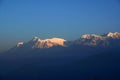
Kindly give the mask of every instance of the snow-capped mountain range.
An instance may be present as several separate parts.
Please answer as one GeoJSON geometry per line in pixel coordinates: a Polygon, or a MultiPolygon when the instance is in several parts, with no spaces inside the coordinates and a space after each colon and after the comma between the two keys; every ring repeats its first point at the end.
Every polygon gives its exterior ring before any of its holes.
{"type": "Polygon", "coordinates": [[[27,43],[22,42],[18,42],[17,47],[20,47],[25,45],[29,45],[29,47],[34,48],[49,48],[55,46],[64,46],[64,43],[66,40],[59,38],[55,38],[47,39],[43,40],[37,37],[35,37],[27,43]]]}
{"type": "Polygon", "coordinates": [[[16,47],[18,48],[24,46],[26,46],[30,48],[48,48],[56,46],[68,47],[72,45],[80,45],[95,46],[99,45],[102,46],[109,46],[110,44],[117,43],[119,44],[120,42],[120,33],[116,32],[113,33],[111,32],[108,33],[103,35],[90,34],[86,34],[82,35],[79,39],[72,41],[68,41],[64,39],[60,38],[55,38],[47,39],[43,40],[37,37],[34,37],[33,39],[26,43],[22,42],[18,42],[17,46],[16,47]]]}

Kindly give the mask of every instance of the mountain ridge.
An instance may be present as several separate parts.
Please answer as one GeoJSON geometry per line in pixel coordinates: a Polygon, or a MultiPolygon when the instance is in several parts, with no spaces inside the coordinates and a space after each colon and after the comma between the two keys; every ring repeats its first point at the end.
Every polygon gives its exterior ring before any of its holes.
{"type": "Polygon", "coordinates": [[[80,38],[76,40],[70,41],[60,38],[55,38],[45,39],[43,40],[38,37],[35,37],[31,40],[26,43],[22,42],[17,42],[19,43],[15,46],[18,48],[22,46],[28,45],[28,47],[33,48],[49,48],[57,46],[68,47],[75,44],[81,45],[92,46],[100,46],[98,45],[103,46],[108,46],[112,44],[110,43],[115,43],[115,41],[118,41],[119,43],[120,37],[120,33],[116,32],[112,33],[113,32],[110,32],[104,35],[89,34],[85,34],[80,37],[80,38]]]}
{"type": "MultiPolygon", "coordinates": [[[[42,79],[47,80],[51,80],[49,79],[56,80],[56,78],[55,76],[57,76],[57,79],[60,80],[64,80],[68,79],[77,80],[119,80],[120,71],[119,66],[120,68],[119,62],[120,64],[120,39],[119,34],[114,34],[114,33],[107,36],[110,33],[108,33],[101,36],[102,35],[88,34],[91,36],[85,36],[76,40],[72,41],[68,41],[63,39],[61,40],[63,41],[65,46],[58,45],[54,46],[47,48],[46,47],[42,48],[35,45],[40,41],[45,42],[44,44],[47,44],[47,42],[53,44],[50,40],[52,39],[53,43],[54,42],[53,38],[43,40],[37,37],[34,38],[26,43],[22,42],[19,43],[19,46],[16,45],[16,47],[3,54],[0,55],[0,62],[1,66],[0,70],[0,74],[5,74],[3,75],[5,79],[8,78],[7,80],[17,80],[21,77],[22,78],[24,78],[24,80],[34,80],[31,78],[35,75],[38,79],[38,80],[42,79]],[[99,79],[91,79],[91,77],[96,77],[99,79]],[[60,77],[64,79],[59,79],[60,77]],[[36,47],[33,48],[33,46],[36,46],[36,47]],[[49,74],[53,73],[52,74],[52,75],[49,74]],[[53,79],[51,78],[55,78],[55,79],[53,79]],[[66,75],[67,73],[67,77],[66,75]]],[[[57,39],[58,41],[58,38],[54,38],[57,39]]],[[[41,45],[41,44],[42,43],[38,44],[41,45]]]]}

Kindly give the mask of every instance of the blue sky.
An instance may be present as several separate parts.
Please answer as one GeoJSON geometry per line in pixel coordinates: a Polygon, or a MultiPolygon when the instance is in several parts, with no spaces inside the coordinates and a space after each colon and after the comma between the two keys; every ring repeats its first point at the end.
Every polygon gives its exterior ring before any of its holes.
{"type": "Polygon", "coordinates": [[[60,37],[69,40],[73,40],[80,37],[83,34],[87,33],[91,33],[102,34],[108,32],[116,32],[114,31],[120,32],[120,1],[118,0],[0,0],[0,35],[1,39],[0,44],[0,51],[4,49],[4,50],[13,46],[18,42],[21,41],[25,41],[25,42],[31,39],[35,36],[37,36],[43,39],[47,38],[56,37],[60,37]]]}

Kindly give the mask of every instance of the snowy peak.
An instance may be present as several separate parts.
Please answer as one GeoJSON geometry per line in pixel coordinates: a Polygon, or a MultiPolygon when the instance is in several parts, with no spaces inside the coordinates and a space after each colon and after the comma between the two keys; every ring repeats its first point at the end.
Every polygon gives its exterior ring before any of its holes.
{"type": "Polygon", "coordinates": [[[28,42],[23,44],[23,42],[18,42],[17,47],[19,47],[23,46],[25,49],[25,47],[30,48],[48,48],[56,46],[64,46],[64,42],[67,41],[61,38],[52,38],[43,40],[38,37],[34,37],[33,39],[28,42]]]}
{"type": "Polygon", "coordinates": [[[17,45],[17,47],[19,47],[23,45],[25,43],[23,42],[18,42],[17,45]]]}
{"type": "Polygon", "coordinates": [[[34,41],[40,41],[40,38],[39,37],[35,37],[31,40],[34,41]]]}
{"type": "MultiPolygon", "coordinates": [[[[92,46],[96,46],[100,45],[103,46],[107,46],[111,44],[112,43],[115,43],[115,40],[119,39],[120,39],[120,33],[116,32],[114,33],[110,32],[104,35],[88,34],[85,34],[80,37],[81,38],[77,40],[76,39],[75,44],[79,44],[92,46]],[[112,41],[113,42],[111,42],[111,41],[112,41]]],[[[120,40],[119,40],[119,41],[120,41],[120,40]]]]}
{"type": "Polygon", "coordinates": [[[116,38],[120,38],[120,33],[116,32],[115,33],[109,32],[107,35],[107,37],[116,38]]]}
{"type": "Polygon", "coordinates": [[[34,48],[49,48],[55,46],[64,46],[64,43],[66,40],[59,38],[54,38],[42,40],[37,37],[37,38],[34,39],[34,41],[38,41],[31,47],[34,48]]]}
{"type": "Polygon", "coordinates": [[[65,41],[66,41],[66,40],[59,38],[50,38],[52,39],[47,39],[44,41],[50,41],[50,42],[58,44],[63,46],[65,41]]]}
{"type": "Polygon", "coordinates": [[[84,34],[84,36],[83,34],[81,38],[86,39],[90,39],[91,37],[91,35],[89,34],[84,34]]]}
{"type": "Polygon", "coordinates": [[[80,38],[85,39],[94,39],[92,38],[96,39],[100,39],[111,38],[115,38],[113,39],[118,38],[120,38],[120,33],[116,32],[112,33],[113,32],[110,32],[104,36],[100,35],[92,34],[86,34],[82,35],[82,37],[80,38]]]}
{"type": "Polygon", "coordinates": [[[94,34],[84,34],[84,36],[83,34],[81,38],[84,39],[92,39],[93,38],[98,39],[102,39],[102,36],[94,34]]]}

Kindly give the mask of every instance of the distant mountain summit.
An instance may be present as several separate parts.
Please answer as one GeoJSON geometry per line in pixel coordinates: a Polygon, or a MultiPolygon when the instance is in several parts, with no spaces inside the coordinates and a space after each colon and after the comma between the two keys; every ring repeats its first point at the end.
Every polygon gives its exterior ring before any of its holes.
{"type": "Polygon", "coordinates": [[[49,48],[57,46],[61,46],[63,47],[67,46],[68,47],[72,45],[77,45],[92,46],[104,46],[115,45],[113,44],[118,45],[120,45],[120,33],[116,32],[115,33],[109,32],[109,33],[102,35],[90,34],[86,34],[82,35],[79,39],[72,41],[68,41],[64,39],[60,38],[52,38],[43,40],[38,37],[34,37],[33,39],[26,43],[22,42],[18,42],[17,47],[17,48],[21,47],[28,48],[49,48]]]}
{"type": "Polygon", "coordinates": [[[23,44],[23,42],[18,42],[17,47],[19,47],[23,45],[24,47],[24,45],[28,45],[28,47],[35,48],[49,48],[55,46],[64,46],[64,43],[66,40],[59,38],[55,38],[47,39],[43,40],[37,37],[35,37],[27,43],[23,44]]]}
{"type": "Polygon", "coordinates": [[[108,33],[104,35],[100,35],[92,34],[86,34],[82,35],[81,39],[82,38],[87,39],[92,39],[93,38],[98,39],[111,38],[116,38],[114,39],[120,38],[120,33],[116,32],[113,33],[111,32],[108,33]]]}
{"type": "Polygon", "coordinates": [[[90,46],[109,46],[110,45],[118,42],[119,44],[120,40],[120,33],[116,32],[114,33],[110,32],[108,33],[103,35],[89,34],[85,34],[81,36],[78,40],[75,40],[75,44],[80,44],[90,46]]]}
{"type": "Polygon", "coordinates": [[[32,40],[36,43],[31,47],[34,48],[49,48],[55,46],[64,46],[64,43],[66,40],[59,38],[54,38],[42,40],[43,39],[37,38],[36,37],[32,40]]]}
{"type": "Polygon", "coordinates": [[[23,42],[17,42],[19,43],[15,46],[19,47],[23,45],[25,43],[23,42]]]}
{"type": "Polygon", "coordinates": [[[107,35],[107,37],[116,38],[120,38],[120,33],[116,32],[115,33],[109,32],[107,35]]]}

